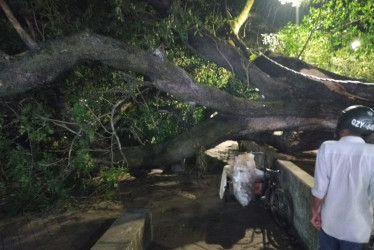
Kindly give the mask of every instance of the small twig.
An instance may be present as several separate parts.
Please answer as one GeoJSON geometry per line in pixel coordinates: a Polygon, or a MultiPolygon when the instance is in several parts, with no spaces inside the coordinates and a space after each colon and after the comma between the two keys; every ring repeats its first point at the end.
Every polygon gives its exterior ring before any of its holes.
{"type": "MultiPolygon", "coordinates": [[[[313,34],[316,29],[317,28],[313,28],[310,32],[308,37],[302,48],[297,57],[297,58],[301,58],[300,57],[306,48],[307,45],[311,39],[311,38],[313,34]]],[[[319,13],[317,19],[316,19],[314,27],[316,27],[318,21],[319,21],[321,13],[321,9],[319,9],[319,13]]]]}
{"type": "Polygon", "coordinates": [[[61,162],[67,160],[63,158],[59,159],[59,160],[48,164],[44,163],[39,163],[40,167],[41,166],[47,167],[56,165],[61,162]]]}
{"type": "MultiPolygon", "coordinates": [[[[123,99],[119,101],[113,106],[111,113],[111,117],[110,122],[112,130],[112,134],[116,140],[118,145],[119,151],[123,158],[123,165],[125,162],[127,166],[127,161],[126,157],[122,151],[122,148],[120,140],[116,132],[114,125],[114,116],[116,108],[122,104],[122,103],[126,101],[126,99],[123,99]]],[[[113,155],[114,155],[112,151],[112,163],[113,161],[113,155]]]]}
{"type": "Polygon", "coordinates": [[[75,142],[81,134],[82,130],[81,128],[80,130],[73,139],[70,145],[68,155],[68,162],[66,171],[61,174],[60,176],[62,179],[63,182],[76,168],[71,165],[71,156],[75,142]]]}
{"type": "Polygon", "coordinates": [[[145,86],[154,87],[154,86],[151,81],[142,81],[132,76],[131,75],[121,71],[119,73],[129,84],[134,85],[140,85],[145,86]]]}
{"type": "Polygon", "coordinates": [[[36,29],[42,38],[43,43],[45,40],[44,31],[44,25],[42,25],[43,29],[43,30],[40,30],[39,26],[36,19],[35,12],[34,10],[33,13],[33,17],[36,29]]]}
{"type": "Polygon", "coordinates": [[[79,124],[68,122],[67,122],[59,120],[52,119],[44,117],[40,117],[39,115],[39,118],[43,120],[52,122],[57,126],[61,127],[71,132],[72,133],[77,135],[77,134],[81,132],[79,131],[77,132],[73,130],[66,125],[70,124],[68,125],[73,125],[77,126],[79,124]]]}
{"type": "Polygon", "coordinates": [[[110,134],[111,132],[107,130],[105,126],[102,124],[101,119],[97,116],[96,115],[92,109],[90,108],[88,104],[84,103],[84,106],[92,113],[95,118],[95,119],[100,125],[104,130],[106,132],[110,134]]]}
{"type": "Polygon", "coordinates": [[[68,154],[68,167],[70,167],[71,163],[71,156],[73,149],[73,145],[74,147],[75,142],[78,138],[79,137],[81,136],[82,130],[81,128],[73,139],[70,145],[69,151],[68,154]]]}

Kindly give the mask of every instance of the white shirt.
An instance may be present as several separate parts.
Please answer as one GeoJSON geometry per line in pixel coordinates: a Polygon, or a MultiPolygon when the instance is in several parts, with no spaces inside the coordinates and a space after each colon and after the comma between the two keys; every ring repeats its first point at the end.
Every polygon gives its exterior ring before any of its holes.
{"type": "Polygon", "coordinates": [[[312,189],[312,194],[316,197],[324,200],[321,207],[322,225],[322,229],[329,235],[338,239],[348,241],[359,243],[364,243],[368,242],[370,237],[373,218],[372,213],[372,201],[374,201],[374,145],[365,143],[361,137],[351,136],[346,136],[337,141],[327,141],[322,144],[318,152],[316,162],[314,185],[312,189]]]}

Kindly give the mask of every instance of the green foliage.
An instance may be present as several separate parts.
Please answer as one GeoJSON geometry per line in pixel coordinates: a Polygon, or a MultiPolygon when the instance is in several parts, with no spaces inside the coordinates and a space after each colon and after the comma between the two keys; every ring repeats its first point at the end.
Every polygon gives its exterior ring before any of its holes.
{"type": "Polygon", "coordinates": [[[221,67],[213,63],[208,62],[202,59],[190,54],[182,49],[176,48],[167,55],[173,63],[178,66],[182,68],[191,74],[194,79],[200,83],[210,86],[220,88],[227,84],[227,83],[232,76],[232,73],[221,67]]]}
{"type": "Polygon", "coordinates": [[[126,115],[125,123],[129,124],[133,131],[136,129],[136,138],[132,138],[133,140],[137,139],[141,144],[156,143],[163,142],[180,134],[188,128],[197,123],[201,118],[201,116],[194,116],[195,112],[199,112],[201,108],[192,106],[188,104],[176,100],[167,95],[159,95],[154,97],[145,99],[140,102],[139,105],[131,107],[126,115]]]}
{"type": "Polygon", "coordinates": [[[77,67],[74,71],[68,74],[61,84],[64,88],[39,90],[20,96],[16,99],[4,101],[1,115],[2,123],[0,134],[2,148],[2,159],[5,166],[0,176],[1,192],[12,198],[9,206],[10,211],[17,212],[46,209],[57,201],[62,207],[69,207],[72,195],[85,195],[102,192],[111,193],[116,186],[116,180],[127,171],[126,166],[120,167],[100,164],[96,161],[92,145],[101,144],[106,146],[108,153],[115,152],[120,142],[123,146],[157,143],[170,139],[181,133],[205,117],[204,108],[193,106],[176,100],[169,95],[160,93],[154,89],[137,85],[143,79],[134,75],[123,76],[123,74],[102,66],[89,64],[77,67]],[[121,138],[119,142],[115,139],[111,126],[112,112],[116,121],[115,132],[121,138]],[[115,110],[114,106],[119,100],[124,101],[115,110]]]}
{"type": "Polygon", "coordinates": [[[236,76],[232,76],[229,80],[228,82],[222,89],[231,94],[235,96],[241,97],[247,99],[255,100],[261,98],[261,96],[258,89],[254,87],[247,82],[244,82],[241,80],[236,76]]]}
{"type": "Polygon", "coordinates": [[[225,20],[220,13],[222,8],[221,1],[216,0],[212,1],[201,0],[197,1],[188,1],[174,0],[167,16],[162,17],[149,5],[142,1],[124,0],[115,0],[115,17],[118,22],[113,27],[111,34],[116,34],[115,37],[124,37],[128,43],[146,49],[153,49],[158,47],[162,47],[168,49],[177,45],[182,41],[187,41],[187,31],[192,27],[199,28],[204,27],[213,32],[223,27],[225,20]],[[208,14],[206,8],[210,10],[208,14]]]}
{"type": "Polygon", "coordinates": [[[371,63],[374,58],[374,49],[372,45],[374,38],[374,18],[371,11],[374,7],[374,0],[364,1],[335,0],[324,3],[319,1],[314,1],[319,5],[315,8],[311,8],[310,15],[304,17],[302,24],[298,26],[290,24],[276,34],[264,34],[264,44],[271,50],[275,52],[294,57],[301,56],[304,61],[333,72],[350,77],[363,79],[370,81],[374,81],[374,70],[371,63]],[[360,47],[356,48],[352,48],[353,41],[360,41],[360,47]]]}
{"type": "Polygon", "coordinates": [[[111,187],[118,188],[118,184],[120,180],[121,177],[124,176],[125,173],[127,173],[127,168],[121,166],[116,168],[106,167],[102,167],[100,173],[100,182],[110,186],[111,187]]]}
{"type": "MultiPolygon", "coordinates": [[[[49,119],[52,114],[49,109],[49,105],[36,102],[32,99],[24,99],[18,107],[7,106],[0,115],[3,124],[0,131],[0,144],[2,168],[0,176],[0,193],[9,198],[8,211],[14,213],[36,210],[49,209],[57,200],[63,206],[59,208],[69,207],[70,201],[73,194],[89,194],[93,192],[97,184],[95,178],[99,174],[109,172],[112,179],[106,178],[101,182],[101,186],[113,186],[113,176],[126,173],[126,168],[106,167],[101,170],[89,150],[93,137],[85,136],[84,132],[76,135],[68,133],[68,130],[62,129],[49,119]],[[8,118],[15,114],[17,115],[7,124],[8,118]]],[[[81,130],[88,133],[98,126],[90,126],[82,119],[87,117],[86,109],[75,109],[77,119],[81,122],[81,130]]]]}
{"type": "MultiPolygon", "coordinates": [[[[137,146],[164,142],[182,133],[210,115],[207,108],[177,100],[172,96],[142,84],[144,77],[132,72],[116,72],[105,66],[86,62],[65,75],[50,86],[10,98],[2,98],[0,104],[0,159],[2,163],[2,170],[0,174],[0,194],[10,198],[9,210],[15,212],[47,209],[57,202],[63,208],[69,208],[72,197],[76,195],[87,195],[112,192],[116,189],[121,176],[127,172],[127,166],[122,162],[98,163],[97,158],[104,154],[109,159],[118,152],[119,147],[137,146]]],[[[230,72],[214,64],[196,57],[185,47],[188,30],[192,27],[209,29],[213,34],[223,31],[227,21],[223,14],[224,1],[214,0],[183,1],[175,0],[167,17],[162,17],[149,5],[144,1],[122,0],[109,1],[105,0],[80,1],[66,0],[32,0],[28,1],[8,0],[8,4],[27,30],[38,43],[64,36],[87,29],[148,50],[160,47],[164,49],[168,60],[180,67],[202,84],[218,88],[244,98],[258,98],[257,92],[247,83],[242,82],[230,72]]],[[[1,50],[11,54],[19,53],[26,49],[3,14],[0,18],[0,38],[1,50]]]]}
{"type": "MultiPolygon", "coordinates": [[[[72,195],[86,195],[94,192],[97,185],[97,176],[106,171],[117,173],[126,173],[126,169],[113,166],[106,167],[104,171],[94,158],[91,149],[91,144],[96,142],[98,133],[109,120],[107,113],[109,108],[119,95],[108,91],[110,82],[106,85],[107,76],[112,78],[112,73],[102,68],[101,77],[94,78],[95,73],[100,73],[98,69],[82,66],[66,78],[66,88],[58,90],[42,89],[20,96],[15,99],[3,101],[0,116],[1,125],[0,132],[1,158],[3,166],[0,175],[0,192],[6,195],[9,199],[9,211],[16,213],[26,211],[47,209],[58,200],[63,207],[69,207],[72,195]],[[82,81],[87,81],[81,92],[75,90],[82,81]],[[108,96],[97,92],[107,90],[108,96]],[[63,98],[67,98],[68,102],[62,103],[63,98]],[[61,104],[66,105],[65,109],[61,109],[61,104]],[[85,94],[90,98],[84,100],[85,94]],[[102,83],[99,88],[98,82],[102,83]]],[[[113,187],[113,181],[103,180],[100,185],[113,187]]]]}
{"type": "MultiPolygon", "coordinates": [[[[172,50],[168,55],[170,59],[174,64],[190,73],[193,78],[200,83],[220,89],[224,90],[233,95],[245,98],[252,99],[256,99],[260,97],[257,90],[247,82],[244,82],[241,80],[231,72],[213,63],[209,62],[190,54],[189,53],[177,48],[172,50]]],[[[256,58],[254,54],[252,58],[256,58]]]]}

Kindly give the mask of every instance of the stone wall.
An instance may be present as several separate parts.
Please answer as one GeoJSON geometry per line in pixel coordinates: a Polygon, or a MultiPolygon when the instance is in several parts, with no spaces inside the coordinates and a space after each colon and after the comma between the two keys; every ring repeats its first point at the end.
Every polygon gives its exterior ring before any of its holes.
{"type": "Polygon", "coordinates": [[[142,250],[147,249],[153,239],[152,224],[152,219],[151,212],[147,209],[125,209],[122,213],[106,232],[100,238],[90,250],[115,250],[119,249],[124,250],[142,250]]]}
{"type": "Polygon", "coordinates": [[[291,196],[293,204],[294,215],[293,222],[293,226],[297,232],[298,235],[304,244],[306,249],[311,250],[317,249],[318,243],[318,231],[312,227],[311,223],[309,222],[311,213],[311,204],[312,200],[311,195],[311,189],[313,185],[314,178],[294,164],[288,161],[283,161],[279,160],[276,162],[277,168],[281,170],[280,181],[282,186],[291,196]]]}

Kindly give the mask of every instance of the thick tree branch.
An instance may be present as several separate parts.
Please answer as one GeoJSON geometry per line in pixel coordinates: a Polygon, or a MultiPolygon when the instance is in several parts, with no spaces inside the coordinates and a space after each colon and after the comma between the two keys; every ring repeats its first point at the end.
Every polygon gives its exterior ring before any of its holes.
{"type": "MultiPolygon", "coordinates": [[[[80,62],[89,60],[101,62],[116,69],[125,71],[129,70],[140,73],[148,77],[156,88],[169,93],[178,98],[189,102],[193,102],[216,110],[224,114],[228,114],[253,117],[277,115],[320,116],[330,116],[335,114],[335,110],[322,108],[327,104],[319,101],[294,99],[292,95],[288,96],[283,101],[279,100],[273,101],[269,99],[254,101],[250,101],[236,97],[212,87],[199,84],[184,71],[176,66],[148,52],[132,47],[110,38],[84,32],[67,38],[46,44],[37,51],[31,51],[24,56],[5,64],[0,69],[0,96],[12,95],[23,92],[44,84],[53,82],[58,75],[71,69],[80,62]],[[311,113],[310,109],[320,109],[319,114],[311,113]]],[[[279,92],[274,85],[275,92],[279,92]]]]}
{"type": "Polygon", "coordinates": [[[374,105],[372,97],[374,93],[374,85],[370,84],[356,83],[339,83],[328,81],[317,80],[304,77],[301,73],[322,78],[330,78],[338,80],[355,80],[332,73],[309,65],[304,62],[297,59],[278,56],[270,56],[271,61],[264,56],[260,56],[251,63],[248,59],[244,57],[238,50],[227,43],[208,33],[203,31],[197,31],[192,29],[189,33],[188,42],[195,52],[202,57],[214,62],[223,67],[235,73],[238,77],[259,89],[266,99],[277,100],[293,99],[312,100],[323,102],[327,100],[334,101],[336,106],[343,107],[350,104],[359,103],[370,105],[374,105]],[[278,63],[293,70],[293,71],[288,70],[274,63],[278,63]],[[292,72],[295,71],[300,73],[292,72]]]}
{"type": "MultiPolygon", "coordinates": [[[[253,138],[251,135],[268,131],[281,130],[286,130],[290,128],[302,128],[308,130],[317,130],[329,128],[332,129],[335,125],[335,120],[317,119],[313,118],[281,117],[243,119],[231,119],[223,117],[215,117],[201,123],[177,137],[167,142],[160,144],[126,148],[122,149],[122,154],[117,154],[114,160],[119,163],[125,155],[127,163],[130,168],[143,167],[165,167],[169,164],[175,163],[183,159],[195,155],[201,147],[208,148],[228,139],[237,138],[253,138]]],[[[109,157],[100,155],[100,159],[109,157]]],[[[257,140],[260,142],[264,142],[264,140],[257,140]]],[[[270,142],[270,139],[266,141],[270,142]]]]}
{"type": "MultiPolygon", "coordinates": [[[[113,158],[119,164],[125,158],[129,167],[149,166],[162,166],[192,156],[202,147],[206,148],[227,139],[245,137],[260,132],[280,130],[290,131],[311,130],[322,131],[333,128],[340,110],[351,104],[372,103],[364,100],[374,93],[372,86],[362,84],[332,85],[323,81],[316,81],[293,75],[262,57],[251,63],[243,57],[232,47],[210,36],[202,36],[198,51],[223,66],[230,69],[243,79],[258,87],[265,96],[265,99],[252,101],[236,97],[212,87],[200,84],[183,70],[163,59],[151,53],[122,43],[110,38],[84,32],[61,40],[57,40],[46,44],[36,51],[30,51],[23,56],[11,59],[2,63],[0,69],[0,96],[14,95],[47,83],[51,83],[62,73],[71,69],[82,61],[93,61],[100,62],[120,71],[133,71],[146,76],[151,84],[160,90],[166,92],[179,99],[209,107],[221,114],[221,118],[210,119],[170,141],[163,144],[126,148],[113,158]],[[361,98],[350,98],[356,96],[361,98]]],[[[325,76],[339,77],[314,68],[298,60],[273,57],[277,62],[286,63],[290,67],[299,71],[307,69],[316,70],[325,76]]],[[[200,35],[189,38],[193,45],[197,45],[200,35]]],[[[99,155],[100,159],[109,155],[99,155]]]]}

